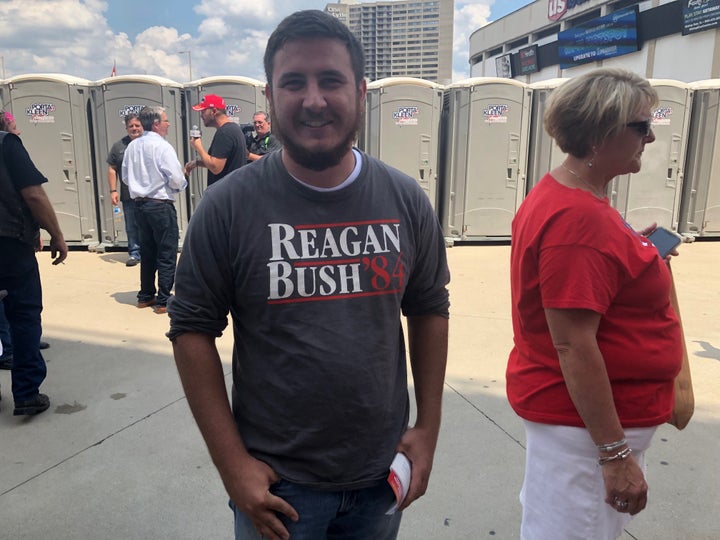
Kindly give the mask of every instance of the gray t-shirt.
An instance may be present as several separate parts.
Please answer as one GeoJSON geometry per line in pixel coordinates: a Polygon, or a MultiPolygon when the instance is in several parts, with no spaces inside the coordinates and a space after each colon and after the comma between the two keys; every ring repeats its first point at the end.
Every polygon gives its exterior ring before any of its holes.
{"type": "Polygon", "coordinates": [[[413,179],[364,154],[359,178],[345,188],[331,192],[317,192],[289,177],[279,151],[231,173],[232,181],[221,182],[208,189],[189,224],[177,270],[176,294],[169,304],[171,339],[188,330],[219,336],[227,324],[228,311],[232,315],[235,344],[233,354],[233,409],[238,428],[248,451],[290,481],[323,489],[354,489],[364,487],[384,477],[408,422],[406,356],[400,315],[448,315],[448,272],[443,235],[428,199],[413,179]]]}

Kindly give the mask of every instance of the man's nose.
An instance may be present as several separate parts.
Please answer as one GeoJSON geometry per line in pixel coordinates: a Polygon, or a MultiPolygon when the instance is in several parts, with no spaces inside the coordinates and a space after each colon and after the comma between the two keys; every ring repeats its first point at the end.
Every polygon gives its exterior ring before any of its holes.
{"type": "Polygon", "coordinates": [[[308,83],[303,102],[303,106],[311,110],[317,110],[326,106],[326,102],[322,90],[317,83],[308,83]]]}

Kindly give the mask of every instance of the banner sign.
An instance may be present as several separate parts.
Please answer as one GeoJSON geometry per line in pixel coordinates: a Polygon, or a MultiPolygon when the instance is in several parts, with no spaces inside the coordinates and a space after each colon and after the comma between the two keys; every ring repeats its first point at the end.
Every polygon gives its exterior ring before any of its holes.
{"type": "Polygon", "coordinates": [[[683,0],[683,8],[682,35],[686,35],[714,28],[720,27],[720,0],[683,0]]]}
{"type": "Polygon", "coordinates": [[[560,68],[565,69],[578,65],[631,53],[639,50],[639,44],[637,28],[638,10],[636,5],[587,22],[583,24],[558,33],[558,39],[560,68]]]}
{"type": "Polygon", "coordinates": [[[519,50],[516,56],[517,58],[518,74],[523,75],[538,72],[539,70],[537,51],[538,49],[537,45],[533,45],[519,50]]]}

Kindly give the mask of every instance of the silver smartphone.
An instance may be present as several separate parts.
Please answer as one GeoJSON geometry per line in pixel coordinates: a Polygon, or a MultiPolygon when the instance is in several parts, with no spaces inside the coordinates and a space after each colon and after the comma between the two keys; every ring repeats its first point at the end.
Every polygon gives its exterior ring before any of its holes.
{"type": "Polygon", "coordinates": [[[682,237],[676,233],[663,227],[658,227],[646,236],[653,244],[656,247],[661,258],[664,258],[683,242],[682,237]]]}

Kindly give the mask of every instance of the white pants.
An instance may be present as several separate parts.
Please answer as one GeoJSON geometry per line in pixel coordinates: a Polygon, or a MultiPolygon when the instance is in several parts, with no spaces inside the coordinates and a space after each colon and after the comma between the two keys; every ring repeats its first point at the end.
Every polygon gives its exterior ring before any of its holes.
{"type": "MultiPolygon", "coordinates": [[[[632,518],[629,514],[618,512],[605,502],[605,489],[601,467],[597,462],[598,451],[587,430],[583,428],[543,424],[524,421],[527,443],[525,476],[520,498],[523,509],[521,540],[616,540],[632,518]]],[[[640,467],[645,471],[645,454],[657,427],[625,429],[625,436],[640,467]]]]}

